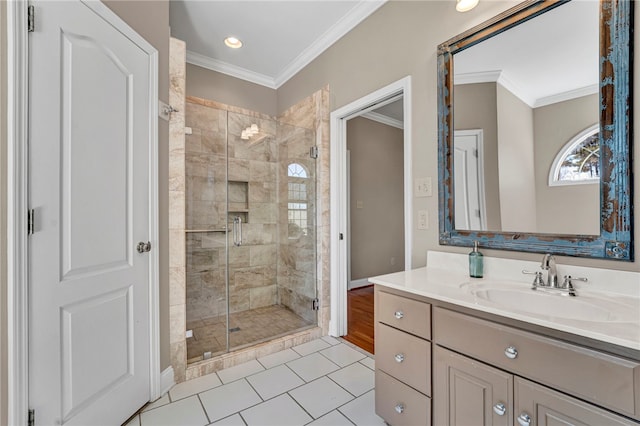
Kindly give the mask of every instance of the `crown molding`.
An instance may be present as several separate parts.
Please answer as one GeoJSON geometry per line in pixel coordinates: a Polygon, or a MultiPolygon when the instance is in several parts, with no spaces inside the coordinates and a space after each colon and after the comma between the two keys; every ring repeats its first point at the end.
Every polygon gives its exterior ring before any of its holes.
{"type": "Polygon", "coordinates": [[[386,0],[368,0],[360,2],[286,66],[277,76],[273,77],[255,72],[191,51],[186,51],[186,61],[191,64],[228,75],[273,89],[277,89],[311,62],[342,37],[388,1],[386,0]]]}
{"type": "Polygon", "coordinates": [[[370,120],[394,127],[400,129],[404,129],[404,125],[403,121],[398,120],[379,113],[373,112],[367,112],[361,116],[370,120]]]}
{"type": "Polygon", "coordinates": [[[510,79],[506,75],[503,71],[499,76],[497,83],[501,85],[512,94],[526,104],[531,108],[535,108],[536,99],[530,96],[527,90],[524,90],[510,79]]]}
{"type": "Polygon", "coordinates": [[[482,83],[493,82],[497,82],[500,77],[502,72],[498,70],[497,71],[475,72],[471,73],[455,74],[454,79],[455,85],[470,84],[482,83]]]}
{"type": "Polygon", "coordinates": [[[599,92],[599,84],[594,84],[588,86],[557,94],[545,97],[540,98],[535,101],[534,108],[550,105],[556,103],[573,99],[589,95],[596,94],[599,92]]]}
{"type": "Polygon", "coordinates": [[[277,89],[274,78],[258,73],[203,55],[187,50],[186,55],[186,62],[195,65],[214,71],[247,81],[273,89],[277,89]]]}
{"type": "Polygon", "coordinates": [[[337,41],[349,32],[370,15],[383,5],[388,0],[373,0],[371,1],[361,1],[329,29],[302,52],[275,77],[275,85],[278,88],[300,71],[337,41]]]}
{"type": "Polygon", "coordinates": [[[599,89],[599,85],[595,84],[580,88],[556,94],[539,98],[534,98],[527,95],[527,91],[523,90],[509,79],[503,71],[488,71],[486,72],[456,74],[454,80],[456,85],[495,82],[501,85],[515,96],[532,108],[536,108],[589,95],[598,93],[599,89]]]}

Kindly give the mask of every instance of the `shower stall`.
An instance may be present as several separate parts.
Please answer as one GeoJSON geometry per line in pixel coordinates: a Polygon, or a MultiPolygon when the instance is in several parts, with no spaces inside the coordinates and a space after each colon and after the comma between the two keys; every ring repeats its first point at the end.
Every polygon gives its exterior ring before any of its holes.
{"type": "Polygon", "coordinates": [[[185,183],[186,295],[187,363],[195,362],[308,328],[317,326],[316,234],[317,230],[316,162],[312,151],[316,141],[315,131],[286,124],[264,114],[242,110],[195,98],[187,98],[185,112],[185,183]]]}

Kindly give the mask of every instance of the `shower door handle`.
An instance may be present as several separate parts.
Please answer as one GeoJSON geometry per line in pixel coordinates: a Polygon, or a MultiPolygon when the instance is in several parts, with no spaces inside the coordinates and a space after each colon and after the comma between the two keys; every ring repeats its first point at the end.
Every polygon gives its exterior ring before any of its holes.
{"type": "Polygon", "coordinates": [[[242,244],[242,222],[241,217],[237,216],[235,218],[234,216],[233,227],[233,231],[234,245],[237,246],[241,246],[242,244]]]}

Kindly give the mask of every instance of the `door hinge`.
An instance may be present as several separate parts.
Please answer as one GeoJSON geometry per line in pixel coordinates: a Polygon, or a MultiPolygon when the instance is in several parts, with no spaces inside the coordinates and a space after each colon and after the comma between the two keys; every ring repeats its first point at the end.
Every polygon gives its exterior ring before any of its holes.
{"type": "Polygon", "coordinates": [[[317,159],[318,157],[318,147],[316,146],[312,146],[310,149],[310,157],[313,159],[317,159]]]}
{"type": "Polygon", "coordinates": [[[34,225],[35,220],[34,215],[35,217],[35,213],[34,209],[30,209],[28,210],[27,219],[27,231],[28,235],[33,235],[35,226],[34,225]]]}
{"type": "Polygon", "coordinates": [[[34,426],[35,424],[35,410],[33,409],[29,409],[28,412],[28,426],[34,426]]]}
{"type": "Polygon", "coordinates": [[[479,158],[479,154],[478,149],[474,149],[473,153],[474,153],[475,158],[479,158]]]}
{"type": "Polygon", "coordinates": [[[28,6],[27,27],[28,32],[34,32],[35,28],[35,12],[34,7],[35,6],[32,5],[28,6]]]}
{"type": "Polygon", "coordinates": [[[339,240],[343,240],[344,238],[344,237],[343,233],[339,233],[339,240]]]}
{"type": "Polygon", "coordinates": [[[319,304],[320,306],[319,300],[320,299],[316,298],[312,301],[312,309],[316,311],[319,310],[319,304]]]}

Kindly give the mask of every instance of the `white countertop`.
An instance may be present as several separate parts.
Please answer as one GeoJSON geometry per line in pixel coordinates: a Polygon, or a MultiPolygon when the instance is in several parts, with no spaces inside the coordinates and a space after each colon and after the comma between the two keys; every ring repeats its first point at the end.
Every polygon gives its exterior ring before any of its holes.
{"type": "MultiPolygon", "coordinates": [[[[580,286],[577,297],[569,298],[555,294],[549,294],[543,297],[564,298],[563,303],[603,301],[603,307],[612,306],[605,301],[612,301],[633,314],[623,320],[605,321],[595,320],[591,317],[572,319],[555,316],[553,312],[543,314],[527,312],[525,306],[520,310],[516,304],[509,306],[492,302],[476,296],[469,289],[469,285],[497,285],[508,280],[510,286],[517,286],[522,282],[523,289],[530,288],[532,277],[517,277],[517,282],[512,278],[496,272],[522,265],[522,269],[532,269],[531,262],[522,262],[495,258],[489,261],[493,270],[489,277],[477,279],[470,278],[465,267],[466,255],[434,253],[430,252],[428,256],[428,267],[369,278],[372,283],[445,302],[574,334],[640,351],[640,298],[636,295],[640,290],[640,274],[623,272],[617,281],[615,291],[602,291],[603,285],[597,282],[580,286]],[[621,283],[627,281],[626,287],[621,283]]],[[[603,270],[592,268],[566,268],[573,270],[564,272],[562,265],[558,265],[558,273],[569,273],[573,276],[601,276],[603,270]]],[[[609,277],[621,271],[608,271],[609,277]]],[[[485,272],[487,265],[485,257],[485,272]]]]}

